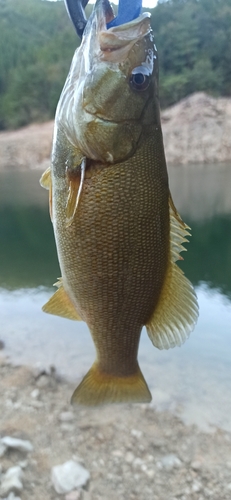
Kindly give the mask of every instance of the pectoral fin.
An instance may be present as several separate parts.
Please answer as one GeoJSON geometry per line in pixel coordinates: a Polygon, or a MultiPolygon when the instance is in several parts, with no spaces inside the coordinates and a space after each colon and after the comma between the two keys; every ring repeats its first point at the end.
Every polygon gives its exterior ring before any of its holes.
{"type": "Polygon", "coordinates": [[[196,323],[198,316],[198,305],[196,295],[190,281],[185,277],[183,271],[174,263],[181,258],[179,253],[184,250],[183,243],[189,241],[184,237],[191,235],[188,231],[189,227],[184,223],[177,212],[170,195],[169,201],[170,219],[170,252],[168,268],[166,274],[164,284],[159,299],[158,303],[151,317],[146,326],[149,337],[155,346],[160,349],[168,349],[177,345],[180,346],[188,338],[196,323]]]}
{"type": "Polygon", "coordinates": [[[52,188],[51,173],[51,169],[49,166],[44,173],[43,173],[41,178],[40,179],[40,185],[44,188],[49,190],[49,208],[51,220],[52,222],[52,188]]]}
{"type": "Polygon", "coordinates": [[[83,186],[84,179],[85,175],[86,163],[86,158],[83,158],[83,159],[81,163],[80,178],[78,174],[78,177],[77,175],[69,178],[69,189],[66,207],[66,223],[67,227],[70,226],[74,218],[79,202],[83,186]]]}
{"type": "Polygon", "coordinates": [[[43,307],[42,310],[47,313],[63,317],[68,319],[81,321],[81,317],[78,314],[75,308],[68,295],[61,284],[59,288],[49,300],[43,307]]]}
{"type": "Polygon", "coordinates": [[[51,179],[51,167],[48,167],[42,175],[39,182],[40,182],[40,185],[45,189],[50,189],[51,179]]]}

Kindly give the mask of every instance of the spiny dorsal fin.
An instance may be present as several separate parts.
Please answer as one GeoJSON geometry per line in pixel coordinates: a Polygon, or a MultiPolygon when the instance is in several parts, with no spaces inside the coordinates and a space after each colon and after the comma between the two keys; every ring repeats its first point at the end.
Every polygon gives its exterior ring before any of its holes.
{"type": "Polygon", "coordinates": [[[43,307],[42,310],[47,313],[63,317],[68,319],[81,321],[81,317],[78,314],[74,306],[66,292],[63,287],[60,283],[61,279],[58,284],[59,288],[49,300],[43,307]]]}
{"type": "Polygon", "coordinates": [[[189,227],[183,222],[176,210],[170,194],[169,202],[170,218],[170,253],[168,267],[158,303],[149,321],[146,326],[149,337],[155,346],[160,349],[168,349],[177,345],[179,346],[184,343],[195,326],[198,316],[198,305],[196,296],[192,284],[174,262],[180,259],[180,251],[185,250],[182,244],[188,240],[184,237],[190,235],[188,231],[189,227]]]}

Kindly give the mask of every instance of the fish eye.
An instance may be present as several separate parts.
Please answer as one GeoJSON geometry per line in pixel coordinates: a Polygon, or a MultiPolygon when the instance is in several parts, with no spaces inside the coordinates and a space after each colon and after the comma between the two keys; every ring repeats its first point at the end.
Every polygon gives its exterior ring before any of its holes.
{"type": "Polygon", "coordinates": [[[133,70],[130,76],[130,84],[133,89],[139,91],[145,91],[148,87],[150,83],[150,74],[148,70],[148,69],[143,66],[139,66],[139,67],[133,69],[133,70]]]}

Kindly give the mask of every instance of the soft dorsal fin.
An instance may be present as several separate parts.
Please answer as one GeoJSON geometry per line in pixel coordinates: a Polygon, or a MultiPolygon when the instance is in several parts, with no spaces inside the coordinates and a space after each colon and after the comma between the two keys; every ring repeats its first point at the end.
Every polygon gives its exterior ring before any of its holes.
{"type": "Polygon", "coordinates": [[[58,289],[45,305],[43,306],[42,310],[47,313],[63,317],[68,319],[81,321],[81,317],[78,314],[74,306],[64,288],[62,284],[59,284],[61,280],[55,285],[59,287],[58,289]]]}
{"type": "Polygon", "coordinates": [[[180,346],[188,338],[196,323],[198,316],[198,305],[196,296],[192,284],[184,275],[181,269],[174,263],[180,259],[180,252],[185,250],[182,244],[188,240],[184,237],[190,235],[188,231],[189,227],[183,222],[176,210],[170,194],[169,200],[170,220],[170,253],[168,266],[163,287],[162,288],[158,303],[151,317],[146,326],[149,337],[155,346],[160,349],[168,349],[177,345],[180,346]]]}

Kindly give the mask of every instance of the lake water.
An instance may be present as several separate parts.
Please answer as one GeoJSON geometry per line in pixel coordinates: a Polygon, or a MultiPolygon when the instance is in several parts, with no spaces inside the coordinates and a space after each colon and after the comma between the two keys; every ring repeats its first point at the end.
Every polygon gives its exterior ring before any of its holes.
{"type": "MultiPolygon", "coordinates": [[[[187,423],[197,423],[204,431],[217,427],[231,431],[231,217],[231,165],[202,166],[169,168],[171,189],[175,203],[183,218],[192,229],[192,236],[182,267],[196,288],[200,307],[200,315],[198,323],[190,338],[182,347],[167,351],[159,351],[152,346],[144,329],[142,335],[139,356],[141,368],[153,394],[153,406],[159,410],[169,410],[179,415],[187,423]]],[[[50,287],[60,275],[52,229],[48,213],[48,193],[39,186],[40,171],[26,172],[5,172],[0,175],[0,338],[5,344],[5,351],[13,362],[37,365],[46,368],[54,364],[60,373],[76,381],[85,374],[94,359],[94,347],[86,325],[81,322],[74,322],[44,314],[40,309],[54,290],[50,287]]]]}

